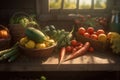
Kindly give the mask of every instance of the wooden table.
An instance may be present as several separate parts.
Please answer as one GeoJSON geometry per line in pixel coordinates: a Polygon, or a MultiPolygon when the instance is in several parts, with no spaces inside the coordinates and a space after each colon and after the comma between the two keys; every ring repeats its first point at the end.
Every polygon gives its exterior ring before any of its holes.
{"type": "Polygon", "coordinates": [[[50,57],[46,59],[36,58],[29,58],[25,56],[23,56],[23,55],[18,58],[15,62],[9,63],[0,63],[0,71],[16,71],[20,72],[29,71],[120,71],[120,56],[117,55],[109,52],[96,52],[92,53],[86,53],[86,54],[75,59],[64,62],[60,65],[58,65],[58,57],[55,53],[50,57]]]}

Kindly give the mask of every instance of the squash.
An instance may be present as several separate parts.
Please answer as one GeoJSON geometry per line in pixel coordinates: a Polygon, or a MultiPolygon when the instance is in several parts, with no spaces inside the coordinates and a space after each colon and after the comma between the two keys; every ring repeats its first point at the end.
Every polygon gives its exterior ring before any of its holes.
{"type": "Polygon", "coordinates": [[[46,37],[43,32],[33,27],[27,27],[25,31],[26,36],[30,39],[36,42],[41,42],[46,41],[47,38],[46,37]]]}

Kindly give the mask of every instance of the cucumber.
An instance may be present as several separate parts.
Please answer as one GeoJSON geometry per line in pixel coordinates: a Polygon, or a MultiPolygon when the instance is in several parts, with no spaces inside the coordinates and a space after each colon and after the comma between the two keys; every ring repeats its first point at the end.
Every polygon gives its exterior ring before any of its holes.
{"type": "Polygon", "coordinates": [[[26,27],[25,33],[28,38],[36,42],[42,42],[46,40],[46,37],[43,32],[37,29],[32,27],[28,27],[27,29],[26,27]]]}
{"type": "Polygon", "coordinates": [[[1,56],[11,51],[12,50],[14,49],[12,48],[8,49],[7,49],[0,51],[0,56],[1,56]]]}
{"type": "Polygon", "coordinates": [[[4,54],[8,53],[13,50],[13,49],[17,47],[18,43],[17,43],[13,45],[14,46],[8,49],[2,50],[0,52],[0,56],[4,55],[4,54]]]}
{"type": "Polygon", "coordinates": [[[4,60],[16,54],[16,52],[18,52],[17,48],[16,48],[12,50],[11,51],[6,53],[0,57],[0,61],[4,60]]]}
{"type": "Polygon", "coordinates": [[[8,60],[8,62],[13,62],[19,55],[18,51],[15,55],[11,56],[8,60]]]}

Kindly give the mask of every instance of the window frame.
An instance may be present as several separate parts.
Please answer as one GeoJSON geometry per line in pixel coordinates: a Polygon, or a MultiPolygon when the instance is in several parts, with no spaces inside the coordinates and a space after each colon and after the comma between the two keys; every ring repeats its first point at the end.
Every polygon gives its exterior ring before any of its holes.
{"type": "Polygon", "coordinates": [[[108,0],[107,3],[107,8],[105,9],[78,9],[80,10],[76,9],[63,9],[65,10],[61,9],[56,9],[58,10],[54,9],[56,10],[52,9],[54,10],[49,10],[49,0],[36,0],[36,12],[39,17],[39,19],[44,20],[69,20],[75,18],[72,16],[67,16],[70,14],[88,14],[92,15],[99,16],[102,14],[104,14],[105,17],[107,14],[108,13],[110,13],[111,9],[112,8],[114,3],[113,2],[115,1],[111,0],[108,0]]]}

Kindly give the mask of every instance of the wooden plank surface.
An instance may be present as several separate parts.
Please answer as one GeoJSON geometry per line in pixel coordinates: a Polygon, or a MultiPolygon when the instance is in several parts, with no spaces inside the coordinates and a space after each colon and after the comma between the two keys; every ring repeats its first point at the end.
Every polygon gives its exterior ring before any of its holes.
{"type": "Polygon", "coordinates": [[[19,72],[24,71],[116,71],[120,70],[120,56],[107,52],[101,53],[103,52],[96,52],[94,53],[86,53],[86,54],[75,59],[64,62],[60,65],[58,65],[58,57],[55,53],[50,57],[46,59],[38,58],[29,58],[25,56],[23,56],[23,55],[18,58],[15,62],[10,63],[4,62],[0,63],[0,71],[21,71],[19,72]]]}

